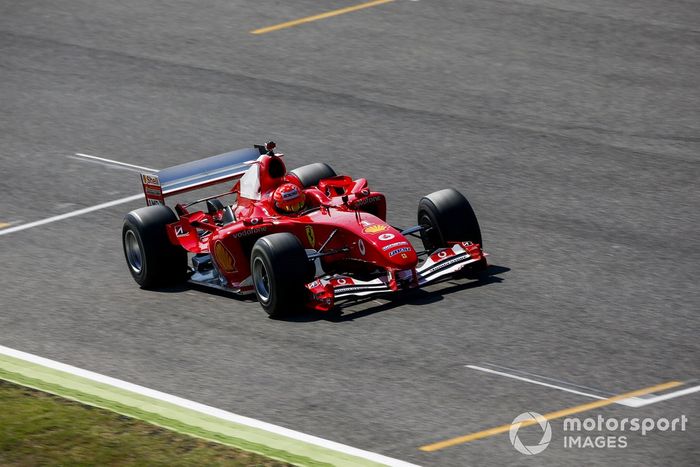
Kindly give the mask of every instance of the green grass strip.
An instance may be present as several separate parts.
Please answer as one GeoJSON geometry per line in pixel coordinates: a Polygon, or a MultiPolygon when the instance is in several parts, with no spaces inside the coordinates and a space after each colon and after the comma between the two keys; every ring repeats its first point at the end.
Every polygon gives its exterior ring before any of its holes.
{"type": "Polygon", "coordinates": [[[279,461],[226,445],[179,433],[137,419],[16,384],[0,379],[0,465],[7,467],[50,466],[88,467],[93,466],[154,467],[183,467],[200,466],[223,467],[292,467],[289,463],[279,461]]]}
{"type": "Polygon", "coordinates": [[[0,354],[0,378],[12,382],[135,418],[181,433],[220,443],[296,465],[313,467],[332,466],[342,467],[357,466],[375,466],[382,465],[369,460],[263,430],[213,416],[109,385],[5,355],[0,354]]]}

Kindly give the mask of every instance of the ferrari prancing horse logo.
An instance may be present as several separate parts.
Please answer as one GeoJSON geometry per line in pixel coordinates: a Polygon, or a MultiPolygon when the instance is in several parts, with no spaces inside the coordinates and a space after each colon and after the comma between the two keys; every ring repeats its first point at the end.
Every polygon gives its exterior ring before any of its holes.
{"type": "Polygon", "coordinates": [[[305,228],[306,235],[309,242],[312,248],[315,246],[315,235],[313,227],[309,225],[308,224],[305,228]]]}

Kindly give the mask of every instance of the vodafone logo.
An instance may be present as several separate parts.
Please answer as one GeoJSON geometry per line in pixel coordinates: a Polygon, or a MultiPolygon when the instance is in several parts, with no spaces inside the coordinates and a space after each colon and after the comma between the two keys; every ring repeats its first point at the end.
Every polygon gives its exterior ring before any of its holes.
{"type": "Polygon", "coordinates": [[[381,241],[389,241],[395,238],[395,235],[390,233],[386,233],[378,236],[378,239],[381,241]]]}
{"type": "Polygon", "coordinates": [[[358,242],[358,248],[360,253],[364,256],[366,253],[366,248],[364,243],[362,239],[359,239],[358,242]]]}

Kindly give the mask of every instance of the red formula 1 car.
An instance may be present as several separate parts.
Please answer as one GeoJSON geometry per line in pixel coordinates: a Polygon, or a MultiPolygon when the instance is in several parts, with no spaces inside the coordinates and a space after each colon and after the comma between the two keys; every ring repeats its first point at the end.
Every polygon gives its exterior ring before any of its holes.
{"type": "Polygon", "coordinates": [[[444,189],[423,197],[418,204],[417,225],[401,230],[386,223],[386,200],[383,194],[370,189],[366,180],[337,175],[328,164],[316,163],[287,172],[282,155],[274,152],[274,143],[243,149],[150,173],[140,174],[148,206],[126,214],[122,235],[124,252],[129,270],[138,284],[145,288],[169,286],[186,281],[242,294],[255,293],[264,310],[274,317],[283,316],[303,306],[326,312],[343,300],[410,289],[453,275],[475,276],[487,267],[478,222],[468,200],[456,190],[444,189]],[[230,191],[170,208],[165,205],[165,197],[232,180],[237,181],[230,191]],[[416,251],[406,236],[420,236],[424,251],[416,251]],[[220,200],[229,194],[237,197],[233,204],[225,204],[220,200]],[[188,266],[188,252],[193,255],[188,266]],[[192,209],[199,204],[203,209],[192,209]]]}

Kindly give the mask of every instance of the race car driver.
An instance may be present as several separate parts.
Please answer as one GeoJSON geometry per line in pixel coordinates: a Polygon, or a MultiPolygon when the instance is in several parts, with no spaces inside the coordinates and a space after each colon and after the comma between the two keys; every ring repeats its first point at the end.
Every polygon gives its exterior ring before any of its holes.
{"type": "Polygon", "coordinates": [[[305,204],[306,200],[305,194],[302,188],[292,183],[284,183],[275,190],[273,196],[274,205],[278,212],[285,214],[292,214],[301,211],[305,204]]]}

